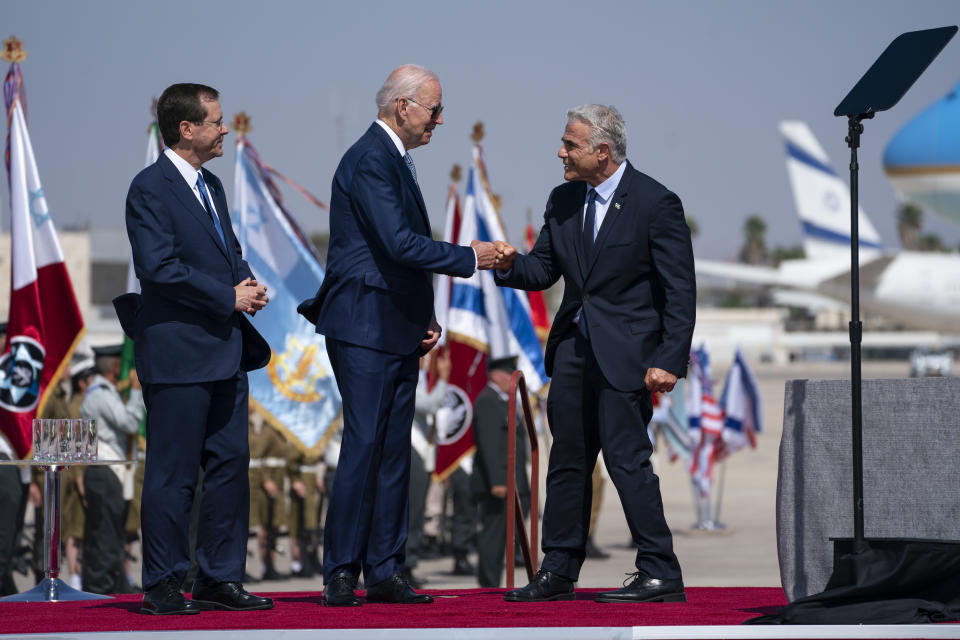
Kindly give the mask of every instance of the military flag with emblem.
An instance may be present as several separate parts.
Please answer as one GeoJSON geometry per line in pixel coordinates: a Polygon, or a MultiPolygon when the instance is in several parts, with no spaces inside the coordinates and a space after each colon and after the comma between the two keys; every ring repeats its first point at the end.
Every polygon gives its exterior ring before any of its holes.
{"type": "Polygon", "coordinates": [[[325,210],[325,205],[261,160],[247,136],[251,129],[249,116],[242,112],[235,116],[233,128],[237,135],[235,178],[232,218],[245,258],[259,283],[266,285],[271,302],[267,310],[257,314],[250,320],[272,347],[273,355],[267,367],[249,373],[250,405],[299,449],[309,452],[321,450],[338,423],[341,400],[327,355],[323,336],[316,333],[314,326],[296,312],[299,301],[312,296],[320,286],[324,276],[319,255],[285,206],[273,177],[284,180],[306,195],[311,202],[325,210]]]}
{"type": "Polygon", "coordinates": [[[4,95],[8,130],[5,159],[10,192],[12,281],[6,344],[0,358],[0,428],[19,457],[24,457],[30,452],[32,436],[31,421],[42,408],[55,382],[69,365],[72,354],[84,333],[84,325],[40,180],[27,126],[25,92],[19,63],[27,57],[20,41],[12,37],[5,41],[1,59],[11,63],[4,82],[4,95]]]}
{"type": "MultiPolygon", "coordinates": [[[[450,299],[448,338],[451,343],[469,346],[475,356],[457,358],[456,350],[452,352],[454,370],[464,367],[470,376],[482,376],[484,383],[476,386],[470,402],[485,384],[486,376],[484,356],[494,358],[518,356],[517,368],[524,373],[528,390],[534,394],[547,383],[542,348],[533,323],[529,302],[524,292],[513,289],[497,287],[490,271],[479,271],[469,278],[453,280],[450,299]]],[[[462,218],[458,234],[458,244],[467,246],[475,239],[486,241],[506,240],[506,234],[499,216],[499,198],[491,192],[480,141],[483,136],[482,124],[478,122],[474,129],[473,164],[469,170],[462,218]]],[[[437,450],[437,472],[439,476],[444,457],[453,457],[445,450],[441,432],[437,450]]],[[[461,426],[464,441],[473,442],[468,423],[461,426]]],[[[451,381],[456,380],[451,372],[451,381]]]]}

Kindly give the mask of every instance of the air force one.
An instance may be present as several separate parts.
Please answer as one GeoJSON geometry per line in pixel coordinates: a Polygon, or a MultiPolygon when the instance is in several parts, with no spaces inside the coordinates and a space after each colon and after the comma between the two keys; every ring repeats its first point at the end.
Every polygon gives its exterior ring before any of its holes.
{"type": "Polygon", "coordinates": [[[911,119],[892,139],[886,148],[883,160],[885,171],[895,189],[903,199],[910,200],[956,224],[960,224],[960,82],[948,94],[911,119]]]}
{"type": "MultiPolygon", "coordinates": [[[[833,169],[825,152],[805,123],[796,120],[780,123],[780,130],[785,139],[787,155],[787,169],[799,217],[802,224],[806,258],[784,261],[776,268],[698,259],[696,266],[699,275],[713,276],[795,292],[797,300],[812,294],[846,302],[850,301],[850,194],[846,183],[833,169]]],[[[876,229],[861,209],[858,213],[860,260],[860,289],[861,307],[866,313],[877,314],[908,327],[956,333],[960,331],[960,255],[909,251],[886,252],[876,229]]]]}

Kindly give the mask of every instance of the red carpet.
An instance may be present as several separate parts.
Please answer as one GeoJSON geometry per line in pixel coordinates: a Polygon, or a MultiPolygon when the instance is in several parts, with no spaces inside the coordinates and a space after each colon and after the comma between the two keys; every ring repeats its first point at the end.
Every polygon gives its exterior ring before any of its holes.
{"type": "Polygon", "coordinates": [[[317,629],[539,627],[620,627],[662,625],[735,625],[755,616],[770,613],[787,603],[781,588],[687,588],[688,603],[679,604],[602,604],[593,602],[593,594],[600,590],[578,590],[576,601],[531,604],[505,603],[502,599],[503,590],[478,589],[468,590],[427,591],[438,598],[434,604],[408,606],[376,604],[353,608],[322,608],[320,592],[289,592],[262,594],[275,598],[274,610],[254,612],[209,612],[188,616],[152,616],[139,614],[140,596],[121,596],[108,601],[50,603],[0,603],[0,634],[32,633],[231,629],[317,629]]]}

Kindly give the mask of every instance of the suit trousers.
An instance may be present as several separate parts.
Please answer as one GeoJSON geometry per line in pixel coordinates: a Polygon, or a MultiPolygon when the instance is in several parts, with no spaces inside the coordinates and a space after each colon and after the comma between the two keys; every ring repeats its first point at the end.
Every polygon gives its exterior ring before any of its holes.
{"type": "Polygon", "coordinates": [[[197,532],[196,557],[198,565],[198,579],[219,582],[239,582],[244,580],[249,516],[249,494],[248,387],[247,374],[241,371],[231,378],[219,381],[185,384],[144,384],[144,398],[147,410],[147,447],[141,511],[143,542],[143,586],[146,591],[169,576],[182,583],[191,564],[191,547],[188,532],[199,471],[203,469],[203,488],[197,532]]]}
{"type": "Polygon", "coordinates": [[[430,473],[426,470],[424,462],[418,452],[411,447],[411,462],[409,500],[409,525],[406,549],[405,568],[413,570],[419,562],[420,546],[423,535],[427,497],[430,484],[430,473]]]}
{"type": "MultiPolygon", "coordinates": [[[[11,466],[1,466],[0,471],[0,513],[4,514],[0,519],[0,596],[10,595],[18,593],[12,575],[13,560],[15,553],[22,523],[22,518],[18,516],[24,503],[23,497],[24,492],[18,468],[11,466]]],[[[8,460],[11,458],[6,454],[0,453],[0,460],[8,460]]],[[[42,532],[42,526],[37,529],[42,532]]]]}
{"type": "Polygon", "coordinates": [[[336,476],[326,517],[324,537],[324,582],[329,583],[336,574],[344,573],[356,579],[362,570],[367,586],[373,585],[403,571],[407,536],[411,447],[411,431],[415,407],[415,392],[418,379],[418,352],[399,356],[326,337],[327,349],[342,399],[343,435],[336,476]]]}
{"type": "Polygon", "coordinates": [[[476,507],[471,486],[471,476],[461,466],[448,476],[452,498],[452,513],[450,527],[450,542],[455,557],[466,556],[474,542],[477,526],[477,520],[476,507]]]}
{"type": "Polygon", "coordinates": [[[648,390],[622,391],[612,387],[599,366],[587,339],[574,328],[558,343],[553,377],[548,397],[548,417],[553,440],[550,452],[543,524],[543,569],[576,581],[585,556],[585,546],[589,530],[592,494],[592,476],[598,453],[602,450],[609,475],[619,495],[630,531],[637,548],[636,568],[654,578],[673,579],[681,577],[680,567],[672,548],[672,537],[664,517],[658,477],[654,474],[649,459],[653,449],[646,431],[652,413],[652,402],[648,390]]]}
{"type": "Polygon", "coordinates": [[[98,594],[124,593],[130,591],[124,568],[125,542],[125,524],[128,506],[123,498],[123,488],[119,479],[109,468],[102,466],[90,466],[84,470],[83,479],[86,502],[86,511],[84,523],[82,575],[84,590],[98,594]]]}
{"type": "MultiPolygon", "coordinates": [[[[478,556],[477,569],[478,585],[483,588],[499,588],[505,562],[507,511],[505,498],[498,498],[488,493],[475,495],[479,515],[480,527],[477,536],[477,548],[478,556]]],[[[530,494],[520,494],[520,502],[516,506],[525,515],[529,512],[530,494]]],[[[520,532],[515,528],[515,553],[520,554],[520,532]]],[[[522,563],[516,566],[523,567],[522,563]]]]}

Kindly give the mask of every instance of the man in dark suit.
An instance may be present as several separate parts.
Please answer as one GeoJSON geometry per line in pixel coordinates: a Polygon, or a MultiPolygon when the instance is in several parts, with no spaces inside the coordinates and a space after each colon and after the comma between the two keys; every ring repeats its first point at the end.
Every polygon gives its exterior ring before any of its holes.
{"type": "Polygon", "coordinates": [[[142,500],[144,614],[196,614],[202,609],[271,609],[272,600],[251,595],[243,589],[249,510],[247,415],[248,409],[247,371],[267,365],[271,349],[242,313],[253,314],[267,304],[266,290],[256,282],[233,232],[223,184],[201,165],[223,153],[223,139],[227,132],[216,89],[196,84],[175,84],[163,91],[157,106],[159,128],[167,147],[156,163],[142,170],[131,183],[126,204],[126,224],[142,296],[124,295],[115,301],[125,332],[135,340],[136,365],[147,410],[147,454],[142,500]],[[200,572],[193,586],[193,600],[185,600],[179,588],[190,565],[188,525],[199,468],[204,469],[204,489],[199,524],[197,558],[200,572]]]}
{"type": "Polygon", "coordinates": [[[567,183],[554,189],[547,202],[544,225],[532,251],[526,256],[508,255],[498,267],[497,284],[531,290],[542,290],[564,277],[564,295],[545,348],[545,368],[552,378],[548,401],[548,417],[553,437],[549,463],[542,545],[545,555],[540,572],[528,586],[506,593],[507,602],[573,599],[573,583],[577,581],[588,536],[591,499],[591,475],[601,449],[610,476],[619,493],[637,550],[634,579],[622,589],[597,595],[598,602],[685,601],[680,566],[673,551],[671,534],[664,517],[658,481],[649,461],[652,447],[645,428],[652,415],[651,392],[671,391],[678,377],[685,374],[695,318],[695,277],[690,235],[678,196],[626,162],[626,125],[613,107],[586,105],[570,110],[559,153],[567,183]]]}
{"type": "Polygon", "coordinates": [[[377,94],[378,118],[343,157],[334,176],[331,195],[329,255],[326,276],[315,298],[303,302],[299,310],[326,338],[327,349],[343,402],[343,440],[326,521],[324,545],[324,603],[329,606],[356,606],[362,604],[354,592],[361,570],[365,578],[367,602],[431,603],[432,597],[414,592],[402,575],[407,532],[411,433],[419,356],[433,348],[441,333],[433,314],[432,272],[464,277],[494,265],[498,254],[491,243],[474,242],[471,248],[432,240],[430,224],[409,150],[429,143],[436,126],[443,123],[440,82],[431,71],[414,65],[404,65],[393,71],[377,94]]]}
{"type": "MultiPolygon", "coordinates": [[[[478,554],[477,575],[479,586],[486,588],[495,588],[499,586],[504,564],[507,511],[506,506],[508,462],[508,420],[509,396],[512,374],[516,369],[517,356],[487,360],[489,382],[474,400],[473,427],[476,449],[471,484],[479,513],[480,529],[477,536],[477,548],[478,554]]],[[[524,438],[518,437],[516,441],[515,468],[517,487],[524,513],[528,512],[530,493],[526,470],[526,447],[524,438]]]]}

